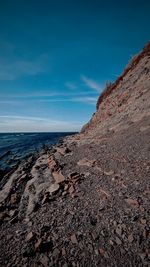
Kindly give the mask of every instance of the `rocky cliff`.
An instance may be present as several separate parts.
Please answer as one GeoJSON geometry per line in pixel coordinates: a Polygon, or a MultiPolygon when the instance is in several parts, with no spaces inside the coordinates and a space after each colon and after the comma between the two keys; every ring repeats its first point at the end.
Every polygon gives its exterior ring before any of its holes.
{"type": "Polygon", "coordinates": [[[112,131],[125,127],[135,121],[141,119],[145,116],[149,116],[150,82],[150,42],[144,48],[138,55],[134,56],[120,77],[112,84],[108,85],[101,95],[99,97],[97,103],[97,110],[96,112],[88,124],[83,127],[80,133],[85,133],[92,132],[92,130],[97,134],[101,132],[112,131]]]}

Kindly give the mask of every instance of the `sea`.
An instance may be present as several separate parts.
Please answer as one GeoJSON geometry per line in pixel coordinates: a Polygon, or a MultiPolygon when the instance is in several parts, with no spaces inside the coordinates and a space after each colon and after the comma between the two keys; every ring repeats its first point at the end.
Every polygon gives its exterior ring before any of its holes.
{"type": "Polygon", "coordinates": [[[0,133],[0,173],[1,175],[8,172],[9,171],[13,168],[20,162],[26,158],[36,153],[39,153],[42,149],[47,147],[49,148],[53,145],[57,143],[63,138],[66,136],[74,134],[76,133],[71,132],[59,132],[53,133],[55,132],[51,133],[0,133]]]}

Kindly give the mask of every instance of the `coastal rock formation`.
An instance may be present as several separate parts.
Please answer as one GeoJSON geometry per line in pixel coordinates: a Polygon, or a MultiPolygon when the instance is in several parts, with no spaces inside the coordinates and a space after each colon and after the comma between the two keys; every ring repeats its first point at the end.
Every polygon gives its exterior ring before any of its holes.
{"type": "Polygon", "coordinates": [[[99,98],[97,104],[97,110],[88,124],[84,126],[80,134],[64,138],[63,142],[40,154],[37,158],[33,157],[22,163],[12,172],[4,176],[1,182],[0,202],[1,244],[0,262],[1,266],[51,266],[74,267],[97,266],[113,266],[133,267],[150,265],[150,252],[149,248],[150,234],[150,216],[149,212],[150,194],[150,145],[149,141],[150,131],[150,42],[139,55],[133,58],[123,73],[114,84],[109,84],[99,98]]]}
{"type": "Polygon", "coordinates": [[[88,133],[92,134],[92,130],[99,135],[103,133],[120,130],[120,129],[127,128],[129,124],[137,122],[150,115],[149,103],[150,93],[150,42],[144,48],[141,53],[134,57],[125,69],[122,75],[112,84],[107,85],[105,90],[103,92],[99,97],[97,103],[97,110],[89,123],[82,128],[81,133],[88,133]]]}

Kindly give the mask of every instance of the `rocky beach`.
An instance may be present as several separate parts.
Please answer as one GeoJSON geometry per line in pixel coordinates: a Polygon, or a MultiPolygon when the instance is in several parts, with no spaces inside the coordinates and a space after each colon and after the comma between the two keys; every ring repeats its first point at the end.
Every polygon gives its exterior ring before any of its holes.
{"type": "Polygon", "coordinates": [[[108,266],[125,267],[150,266],[150,140],[150,43],[148,43],[141,52],[132,59],[120,77],[113,84],[109,84],[99,98],[97,104],[97,109],[90,121],[82,128],[81,133],[66,137],[61,142],[49,149],[41,151],[37,157],[32,156],[5,175],[0,182],[1,189],[0,194],[0,225],[1,229],[0,236],[0,265],[9,267],[18,266],[34,267],[38,266],[45,267],[81,267],[108,266]]]}

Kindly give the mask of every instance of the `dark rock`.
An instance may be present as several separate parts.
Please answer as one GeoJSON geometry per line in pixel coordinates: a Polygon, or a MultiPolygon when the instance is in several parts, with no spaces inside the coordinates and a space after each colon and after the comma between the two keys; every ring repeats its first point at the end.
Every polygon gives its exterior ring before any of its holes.
{"type": "Polygon", "coordinates": [[[36,242],[35,247],[35,251],[41,252],[42,253],[51,251],[53,247],[53,242],[51,241],[43,242],[42,239],[40,239],[36,242]]]}
{"type": "Polygon", "coordinates": [[[96,226],[97,222],[97,219],[95,217],[91,216],[90,217],[90,221],[91,225],[96,226]]]}

